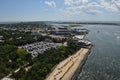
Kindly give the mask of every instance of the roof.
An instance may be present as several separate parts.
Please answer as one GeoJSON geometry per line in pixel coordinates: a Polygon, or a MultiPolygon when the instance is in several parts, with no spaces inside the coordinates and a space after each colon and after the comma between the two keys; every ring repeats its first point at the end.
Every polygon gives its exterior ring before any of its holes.
{"type": "Polygon", "coordinates": [[[5,77],[0,80],[16,80],[13,78],[5,77]]]}

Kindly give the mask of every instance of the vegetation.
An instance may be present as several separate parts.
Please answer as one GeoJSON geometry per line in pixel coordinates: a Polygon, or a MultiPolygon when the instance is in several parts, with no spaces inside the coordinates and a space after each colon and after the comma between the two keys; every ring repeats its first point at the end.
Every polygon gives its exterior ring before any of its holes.
{"type": "Polygon", "coordinates": [[[82,31],[78,34],[83,35],[89,34],[87,33],[90,31],[85,30],[87,31],[82,31]]]}
{"type": "Polygon", "coordinates": [[[32,60],[32,65],[31,63],[32,68],[28,71],[24,71],[26,70],[23,68],[17,73],[12,75],[12,77],[16,78],[18,80],[22,80],[20,79],[25,80],[35,80],[33,79],[38,80],[44,80],[48,74],[49,73],[51,72],[55,65],[59,64],[58,63],[66,58],[71,55],[79,49],[75,43],[71,41],[67,41],[69,42],[68,47],[62,46],[57,49],[52,49],[48,51],[47,50],[44,54],[40,55],[32,60]]]}
{"type": "Polygon", "coordinates": [[[48,26],[43,22],[19,22],[21,23],[9,24],[0,24],[0,28],[10,28],[8,29],[13,28],[18,30],[23,29],[30,28],[35,29],[33,28],[38,28],[42,27],[42,28],[46,26],[48,26]]]}
{"type": "Polygon", "coordinates": [[[44,41],[45,39],[49,39],[53,41],[54,42],[61,43],[66,41],[66,39],[58,39],[52,38],[48,36],[40,36],[42,35],[37,36],[33,36],[32,37],[31,32],[17,31],[16,29],[15,31],[9,30],[0,30],[0,35],[4,36],[3,37],[2,39],[4,42],[5,43],[1,42],[0,41],[0,45],[6,44],[19,46],[22,45],[28,44],[31,43],[38,41],[44,41]]]}
{"type": "Polygon", "coordinates": [[[82,25],[78,24],[71,24],[68,26],[73,27],[82,27],[82,25]]]}
{"type": "Polygon", "coordinates": [[[0,78],[1,78],[7,75],[12,72],[16,69],[24,64],[26,64],[29,60],[30,62],[30,54],[28,54],[25,50],[21,49],[21,50],[16,47],[18,46],[10,45],[6,45],[8,44],[0,46],[0,78]]]}
{"type": "Polygon", "coordinates": [[[16,45],[16,46],[23,45],[27,43],[31,43],[35,41],[35,40],[30,34],[32,33],[28,32],[22,32],[15,30],[17,31],[5,30],[0,30],[0,35],[4,36],[3,37],[4,43],[0,43],[3,44],[16,45]]]}
{"type": "Polygon", "coordinates": [[[12,75],[11,77],[15,78],[17,80],[44,80],[46,77],[53,69],[58,63],[66,58],[71,55],[79,49],[75,43],[71,40],[67,41],[67,39],[58,39],[52,38],[48,36],[35,36],[31,35],[31,32],[26,32],[18,30],[20,27],[20,29],[29,28],[29,26],[33,26],[34,29],[34,27],[39,28],[39,26],[45,27],[45,24],[38,24],[30,23],[22,24],[24,23],[19,24],[19,23],[17,24],[1,24],[0,27],[0,35],[0,40],[2,40],[2,42],[0,42],[0,79],[6,76],[11,73],[12,75]],[[62,43],[66,41],[68,42],[68,47],[62,46],[57,49],[52,49],[48,51],[44,52],[44,54],[39,54],[39,56],[33,59],[31,59],[31,55],[27,53],[27,51],[23,49],[20,49],[16,46],[19,46],[35,42],[40,41],[47,40],[45,39],[49,39],[56,43],[62,43]],[[24,69],[28,67],[32,67],[27,71],[25,70],[27,69],[24,69]],[[20,70],[18,72],[14,72],[19,68],[20,70]],[[16,29],[14,31],[14,28],[18,28],[16,29]],[[7,27],[8,30],[6,30],[7,27]],[[5,29],[3,29],[4,27],[5,29]]]}
{"type": "Polygon", "coordinates": [[[4,37],[1,38],[1,40],[4,40],[4,42],[0,42],[0,79],[6,76],[10,73],[12,73],[12,75],[11,77],[15,78],[17,80],[35,80],[33,79],[40,80],[44,80],[47,75],[48,74],[52,71],[55,66],[56,65],[61,61],[68,57],[68,56],[72,54],[78,49],[76,44],[70,40],[68,42],[68,47],[62,46],[57,49],[52,49],[48,51],[44,52],[44,54],[40,55],[37,57],[33,59],[31,59],[31,55],[27,53],[27,51],[23,49],[19,49],[17,46],[23,45],[28,43],[32,43],[38,41],[42,41],[46,39],[49,39],[53,41],[54,42],[61,42],[61,43],[66,41],[68,39],[55,39],[48,36],[37,36],[37,39],[33,38],[35,37],[31,35],[31,32],[25,32],[14,30],[15,31],[9,30],[0,30],[0,35],[4,37]],[[31,66],[31,69],[27,71],[26,72],[25,68],[28,67],[31,66]],[[20,68],[20,72],[19,70],[16,74],[14,71],[19,68],[20,68]]]}

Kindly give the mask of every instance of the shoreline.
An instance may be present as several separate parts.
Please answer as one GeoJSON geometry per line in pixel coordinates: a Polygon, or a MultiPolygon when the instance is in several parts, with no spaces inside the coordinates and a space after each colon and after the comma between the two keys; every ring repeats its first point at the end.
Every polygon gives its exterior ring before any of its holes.
{"type": "Polygon", "coordinates": [[[82,48],[79,50],[74,54],[64,60],[59,63],[56,67],[48,76],[45,80],[75,80],[76,79],[78,74],[80,73],[83,66],[85,62],[86,61],[89,54],[91,50],[92,45],[91,47],[90,45],[90,48],[86,49],[88,48],[82,48]]]}
{"type": "Polygon", "coordinates": [[[83,66],[84,66],[89,55],[91,51],[92,46],[91,45],[88,51],[83,59],[74,73],[74,74],[71,78],[70,80],[77,80],[78,77],[82,70],[83,66]]]}

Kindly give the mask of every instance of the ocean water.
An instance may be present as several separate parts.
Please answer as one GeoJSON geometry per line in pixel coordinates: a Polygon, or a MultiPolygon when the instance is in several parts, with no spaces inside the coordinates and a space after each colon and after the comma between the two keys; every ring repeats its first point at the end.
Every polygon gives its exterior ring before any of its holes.
{"type": "Polygon", "coordinates": [[[86,28],[90,30],[89,34],[85,37],[90,40],[91,40],[94,45],[88,58],[85,65],[84,66],[80,75],[79,75],[77,80],[120,80],[120,26],[112,25],[84,25],[85,27],[86,28]]]}

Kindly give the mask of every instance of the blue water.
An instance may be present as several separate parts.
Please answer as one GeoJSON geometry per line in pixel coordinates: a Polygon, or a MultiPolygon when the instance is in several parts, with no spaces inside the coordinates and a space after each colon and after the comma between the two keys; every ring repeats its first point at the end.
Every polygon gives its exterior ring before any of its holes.
{"type": "Polygon", "coordinates": [[[79,75],[78,80],[120,80],[120,26],[110,25],[84,25],[85,27],[86,28],[90,30],[89,34],[85,37],[88,39],[92,41],[92,42],[95,46],[93,47],[91,52],[88,58],[86,63],[83,68],[82,73],[79,75]]]}

